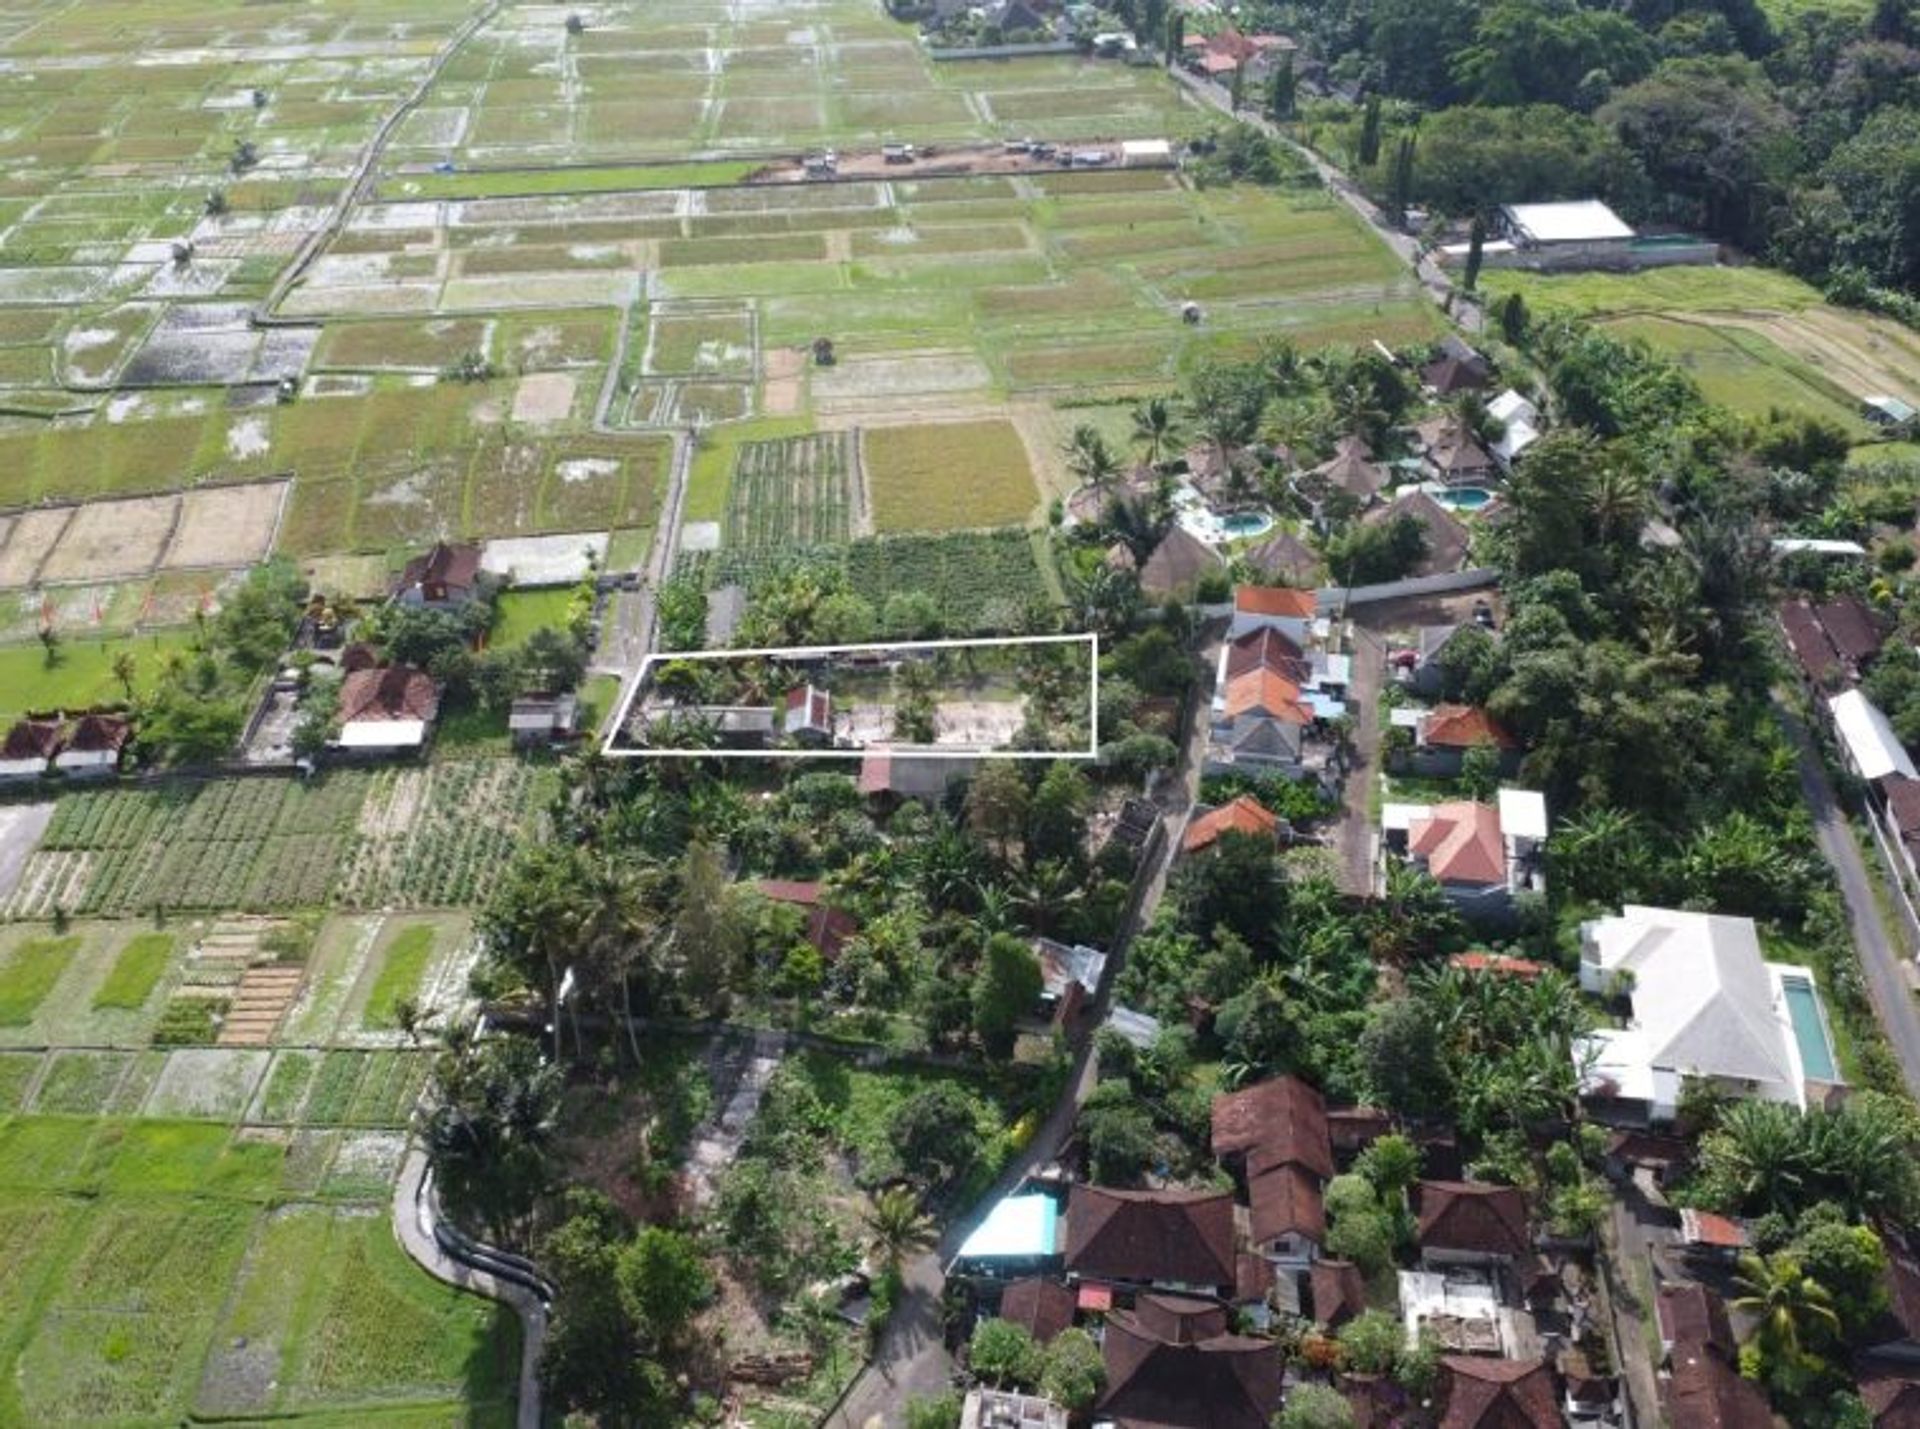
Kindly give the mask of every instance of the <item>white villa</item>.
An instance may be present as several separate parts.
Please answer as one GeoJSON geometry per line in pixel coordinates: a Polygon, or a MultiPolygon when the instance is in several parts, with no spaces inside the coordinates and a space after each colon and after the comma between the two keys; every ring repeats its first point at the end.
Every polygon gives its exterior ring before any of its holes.
{"type": "Polygon", "coordinates": [[[1611,996],[1626,992],[1633,1013],[1626,1027],[1600,1029],[1582,1040],[1574,1055],[1583,1069],[1583,1097],[1612,1106],[1624,1121],[1670,1121],[1676,1114],[1686,1077],[1708,1078],[1732,1095],[1786,1102],[1803,1109],[1841,1082],[1811,970],[1765,962],[1754,922],[1747,918],[1629,905],[1619,915],[1590,920],[1581,929],[1580,985],[1590,993],[1611,996]]]}

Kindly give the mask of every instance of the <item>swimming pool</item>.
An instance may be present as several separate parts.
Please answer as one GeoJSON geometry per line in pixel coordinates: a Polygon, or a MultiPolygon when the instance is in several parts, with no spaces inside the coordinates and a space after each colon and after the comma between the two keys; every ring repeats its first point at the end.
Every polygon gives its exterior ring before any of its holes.
{"type": "Polygon", "coordinates": [[[1781,976],[1780,982],[1802,1063],[1803,1076],[1809,1080],[1838,1081],[1837,1068],[1821,1016],[1817,995],[1811,983],[1804,976],[1781,976]]]}
{"type": "Polygon", "coordinates": [[[1494,498],[1492,493],[1484,489],[1472,487],[1443,489],[1435,494],[1435,501],[1451,510],[1471,512],[1479,510],[1489,504],[1494,498]]]}
{"type": "Polygon", "coordinates": [[[1227,539],[1241,539],[1261,535],[1272,529],[1275,520],[1270,514],[1259,512],[1238,512],[1218,518],[1220,526],[1227,539]]]}

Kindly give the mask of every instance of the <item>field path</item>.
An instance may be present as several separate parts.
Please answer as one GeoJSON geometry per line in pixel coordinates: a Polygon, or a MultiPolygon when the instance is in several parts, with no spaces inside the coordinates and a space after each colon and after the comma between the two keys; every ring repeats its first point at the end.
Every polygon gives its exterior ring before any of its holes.
{"type": "Polygon", "coordinates": [[[385,118],[370,139],[327,220],[311,232],[253,312],[251,320],[255,326],[310,325],[312,319],[281,319],[274,315],[290,290],[341,228],[367,186],[382,153],[401,123],[420,105],[454,55],[506,6],[509,0],[489,0],[466,21],[436,55],[416,88],[385,118]]]}

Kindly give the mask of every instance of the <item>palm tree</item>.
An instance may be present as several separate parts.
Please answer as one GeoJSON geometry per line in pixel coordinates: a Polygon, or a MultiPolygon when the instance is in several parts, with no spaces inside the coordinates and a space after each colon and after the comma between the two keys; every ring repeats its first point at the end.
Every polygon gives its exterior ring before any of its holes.
{"type": "Polygon", "coordinates": [[[921,1210],[917,1195],[906,1185],[892,1185],[874,1195],[862,1218],[868,1251],[890,1276],[898,1276],[904,1263],[911,1256],[929,1250],[938,1242],[933,1220],[921,1210]]]}
{"type": "Polygon", "coordinates": [[[1806,1273],[1796,1258],[1784,1253],[1765,1258],[1749,1252],[1741,1257],[1734,1284],[1742,1293],[1730,1302],[1730,1308],[1756,1318],[1755,1337],[1768,1355],[1789,1364],[1801,1358],[1803,1344],[1810,1335],[1837,1334],[1840,1326],[1830,1291],[1806,1273]]]}
{"type": "Polygon", "coordinates": [[[1143,449],[1149,466],[1157,466],[1175,439],[1178,422],[1174,404],[1165,396],[1155,396],[1142,401],[1132,411],[1132,441],[1135,446],[1143,449]]]}
{"type": "Polygon", "coordinates": [[[115,655],[112,664],[112,675],[122,688],[125,699],[129,704],[133,703],[135,697],[134,684],[137,668],[135,659],[131,652],[121,651],[115,655]]]}
{"type": "Polygon", "coordinates": [[[1085,484],[1102,491],[1119,473],[1119,463],[1103,436],[1091,425],[1081,424],[1075,428],[1064,450],[1068,468],[1085,484]]]}
{"type": "Polygon", "coordinates": [[[1749,1214],[1765,1210],[1788,1212],[1806,1203],[1809,1172],[1807,1141],[1800,1124],[1800,1114],[1787,1104],[1761,1101],[1741,1101],[1726,1109],[1711,1137],[1717,1174],[1735,1189],[1739,1203],[1736,1209],[1749,1214]]]}
{"type": "Polygon", "coordinates": [[[1609,544],[1637,538],[1645,523],[1650,501],[1650,485],[1644,471],[1609,462],[1598,470],[1589,482],[1586,494],[1590,516],[1601,540],[1609,544]]]}

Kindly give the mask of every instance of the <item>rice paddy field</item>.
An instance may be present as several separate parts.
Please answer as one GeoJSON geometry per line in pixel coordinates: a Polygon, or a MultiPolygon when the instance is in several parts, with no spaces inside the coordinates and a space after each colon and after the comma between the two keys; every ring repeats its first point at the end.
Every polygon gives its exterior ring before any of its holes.
{"type": "Polygon", "coordinates": [[[1818,291],[1789,275],[1761,268],[1669,268],[1631,275],[1597,274],[1547,276],[1500,272],[1486,275],[1489,293],[1519,292],[1535,312],[1567,311],[1594,318],[1621,335],[1637,338],[1687,368],[1710,400],[1740,412],[1763,416],[1773,410],[1795,411],[1832,421],[1863,442],[1872,434],[1858,411],[1862,396],[1887,392],[1920,404],[1920,337],[1891,320],[1826,304],[1818,291]]]}
{"type": "Polygon", "coordinates": [[[429,1279],[406,1259],[391,1233],[389,1203],[408,1118],[426,1075],[426,1058],[391,1030],[396,999],[434,1001],[459,984],[470,956],[470,923],[460,916],[328,918],[305,947],[302,983],[270,1039],[259,1046],[169,1045],[170,1008],[218,1000],[226,966],[213,950],[258,925],[212,918],[152,925],[78,920],[61,933],[44,923],[0,927],[0,1230],[7,1294],[0,1298],[0,1425],[122,1425],[217,1419],[322,1424],[511,1423],[519,1331],[513,1316],[429,1279]]]}

